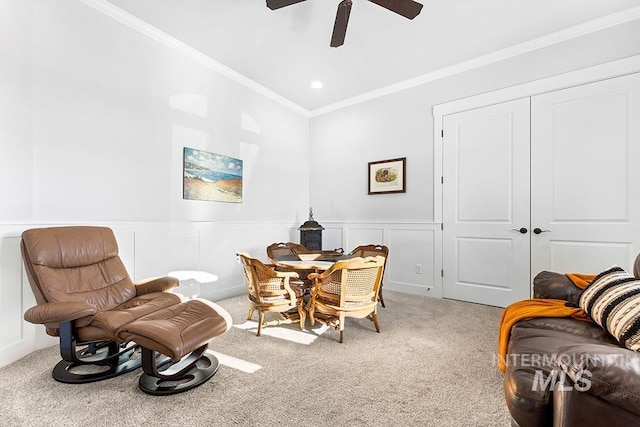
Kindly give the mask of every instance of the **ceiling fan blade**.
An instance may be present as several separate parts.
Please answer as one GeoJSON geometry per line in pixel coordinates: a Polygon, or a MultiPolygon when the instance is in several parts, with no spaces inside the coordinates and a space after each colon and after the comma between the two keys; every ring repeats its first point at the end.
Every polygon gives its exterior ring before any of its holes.
{"type": "Polygon", "coordinates": [[[396,13],[409,19],[413,19],[421,12],[423,5],[412,0],[368,0],[391,11],[396,13]]]}
{"type": "Polygon", "coordinates": [[[338,7],[331,40],[330,47],[338,47],[344,44],[345,37],[351,9],[352,5],[352,0],[344,0],[339,3],[338,7]]]}
{"type": "Polygon", "coordinates": [[[274,10],[301,2],[306,0],[266,0],[266,4],[269,9],[274,10]]]}

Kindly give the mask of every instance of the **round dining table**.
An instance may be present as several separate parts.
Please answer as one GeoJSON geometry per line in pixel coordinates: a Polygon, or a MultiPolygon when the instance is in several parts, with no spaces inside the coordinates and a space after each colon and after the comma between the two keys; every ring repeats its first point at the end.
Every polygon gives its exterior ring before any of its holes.
{"type": "Polygon", "coordinates": [[[300,253],[279,257],[271,260],[277,268],[289,271],[295,271],[300,274],[301,284],[304,294],[309,294],[313,286],[310,280],[307,279],[307,275],[312,272],[319,273],[326,271],[338,260],[351,258],[352,256],[332,251],[325,251],[317,253],[300,253]]]}
{"type": "Polygon", "coordinates": [[[289,260],[283,259],[278,259],[273,261],[277,266],[294,269],[295,270],[313,270],[317,272],[324,271],[330,268],[334,263],[334,261],[316,260],[307,260],[293,259],[289,260]]]}

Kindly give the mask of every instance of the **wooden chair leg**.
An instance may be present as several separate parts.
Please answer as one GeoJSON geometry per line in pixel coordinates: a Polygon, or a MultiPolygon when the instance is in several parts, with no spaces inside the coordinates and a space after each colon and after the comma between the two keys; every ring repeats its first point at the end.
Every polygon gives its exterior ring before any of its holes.
{"type": "Polygon", "coordinates": [[[382,288],[380,288],[378,292],[379,300],[382,306],[382,307],[386,308],[383,297],[382,292],[382,288]]]}
{"type": "Polygon", "coordinates": [[[264,320],[264,312],[260,310],[258,310],[258,319],[259,317],[258,324],[258,329],[256,337],[261,335],[261,331],[264,320]]]}
{"type": "Polygon", "coordinates": [[[380,333],[380,330],[379,325],[377,319],[377,315],[376,313],[372,313],[371,316],[371,320],[373,321],[376,331],[376,332],[380,333]]]}
{"type": "Polygon", "coordinates": [[[251,320],[254,310],[254,307],[250,307],[249,312],[248,310],[247,320],[251,320]]]}
{"type": "Polygon", "coordinates": [[[304,307],[304,303],[303,301],[299,303],[297,309],[298,307],[299,320],[300,328],[301,330],[305,330],[305,326],[306,314],[304,307]]]}
{"type": "Polygon", "coordinates": [[[311,327],[315,325],[315,320],[314,313],[315,311],[313,305],[310,305],[308,309],[308,314],[311,327]]]}

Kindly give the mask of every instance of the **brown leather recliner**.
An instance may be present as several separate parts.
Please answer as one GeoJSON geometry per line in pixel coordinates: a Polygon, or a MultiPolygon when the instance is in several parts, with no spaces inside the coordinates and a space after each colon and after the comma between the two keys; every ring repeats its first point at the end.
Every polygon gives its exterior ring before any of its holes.
{"type": "Polygon", "coordinates": [[[57,381],[68,383],[84,383],[106,379],[134,370],[142,365],[144,372],[139,381],[140,388],[147,393],[157,395],[172,394],[188,390],[205,382],[215,374],[219,365],[215,357],[205,352],[211,339],[227,331],[232,323],[229,314],[221,307],[208,301],[196,299],[184,302],[180,295],[167,292],[178,285],[178,280],[170,277],[161,277],[133,283],[118,255],[118,246],[112,230],[105,227],[74,226],[33,229],[23,231],[21,246],[22,255],[28,278],[38,304],[26,311],[24,317],[28,322],[45,325],[47,334],[60,337],[61,360],[51,373],[57,381]],[[90,369],[87,365],[98,365],[99,369],[90,369]]]}

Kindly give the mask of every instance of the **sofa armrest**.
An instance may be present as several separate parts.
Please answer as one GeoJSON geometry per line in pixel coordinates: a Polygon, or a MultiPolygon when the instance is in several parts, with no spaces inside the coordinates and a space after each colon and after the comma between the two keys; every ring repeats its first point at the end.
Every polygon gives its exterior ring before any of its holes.
{"type": "Polygon", "coordinates": [[[179,285],[179,281],[177,278],[167,276],[151,278],[141,281],[134,283],[136,291],[136,296],[139,296],[151,293],[158,292],[165,292],[171,290],[179,285]]]}
{"type": "Polygon", "coordinates": [[[535,276],[533,280],[534,292],[534,298],[555,299],[565,300],[577,307],[579,302],[580,296],[583,291],[579,288],[564,274],[546,271],[542,271],[535,276]]]}
{"type": "Polygon", "coordinates": [[[552,425],[555,427],[582,427],[595,425],[618,426],[636,426],[640,425],[640,416],[618,406],[609,403],[591,394],[579,391],[571,387],[566,387],[560,381],[556,386],[553,396],[553,420],[546,425],[552,425]]]}
{"type": "Polygon", "coordinates": [[[559,367],[573,383],[573,388],[579,391],[591,394],[609,403],[620,407],[640,416],[640,354],[625,348],[599,344],[574,344],[558,348],[557,361],[559,367]]]}
{"type": "Polygon", "coordinates": [[[84,302],[51,302],[37,305],[27,310],[24,315],[24,319],[30,323],[39,324],[45,324],[50,325],[78,319],[96,314],[97,310],[95,305],[84,302]]]}

